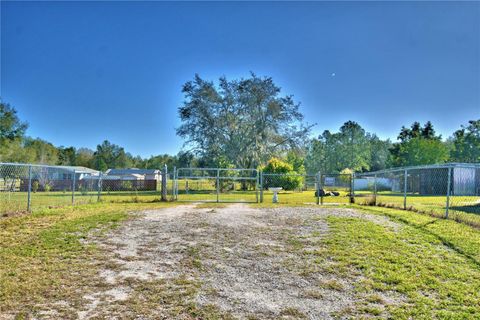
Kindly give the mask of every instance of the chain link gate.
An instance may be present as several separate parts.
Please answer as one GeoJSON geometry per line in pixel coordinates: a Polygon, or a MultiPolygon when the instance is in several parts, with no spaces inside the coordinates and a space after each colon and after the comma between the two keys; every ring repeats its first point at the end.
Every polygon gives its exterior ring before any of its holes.
{"type": "Polygon", "coordinates": [[[354,203],[354,180],[352,174],[319,174],[319,188],[318,190],[319,204],[339,204],[354,203]]]}
{"type": "Polygon", "coordinates": [[[210,168],[180,168],[175,170],[174,183],[174,199],[180,201],[209,202],[226,202],[255,203],[259,202],[259,177],[257,169],[240,169],[210,168]]]}
{"type": "Polygon", "coordinates": [[[340,204],[353,203],[354,196],[352,191],[353,187],[353,180],[351,174],[293,174],[287,173],[281,174],[266,173],[260,172],[260,202],[273,202],[274,193],[277,193],[276,201],[281,204],[303,205],[314,204],[340,204]]]}

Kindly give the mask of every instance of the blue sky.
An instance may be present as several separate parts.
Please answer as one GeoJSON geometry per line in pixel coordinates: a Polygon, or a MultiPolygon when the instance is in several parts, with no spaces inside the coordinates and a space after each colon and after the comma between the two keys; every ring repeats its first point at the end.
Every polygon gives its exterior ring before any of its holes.
{"type": "Polygon", "coordinates": [[[309,123],[317,123],[313,133],[320,134],[324,129],[337,130],[342,123],[351,119],[383,138],[395,138],[402,125],[408,125],[414,121],[432,121],[439,132],[447,136],[469,120],[480,118],[480,2],[275,2],[197,2],[193,3],[137,2],[7,2],[1,1],[1,98],[17,109],[21,118],[30,124],[28,135],[43,138],[57,145],[94,147],[105,138],[124,147],[127,151],[144,156],[163,153],[177,153],[183,142],[174,134],[179,122],[176,109],[182,102],[181,85],[198,73],[206,79],[217,79],[221,74],[231,78],[246,76],[252,71],[259,75],[272,76],[285,94],[293,94],[302,104],[301,109],[309,123]]]}

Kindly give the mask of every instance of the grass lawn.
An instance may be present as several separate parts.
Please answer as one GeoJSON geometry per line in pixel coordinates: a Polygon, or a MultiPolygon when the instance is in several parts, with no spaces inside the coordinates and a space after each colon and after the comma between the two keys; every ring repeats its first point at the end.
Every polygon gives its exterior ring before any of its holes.
{"type": "MultiPolygon", "coordinates": [[[[480,196],[450,196],[449,219],[455,220],[466,223],[471,225],[480,227],[480,196]]],[[[422,211],[440,217],[445,217],[447,196],[426,196],[407,194],[406,208],[410,210],[415,210],[422,211]]],[[[404,197],[402,193],[386,192],[378,192],[376,201],[377,205],[398,208],[404,208],[404,197]]],[[[361,204],[367,204],[372,201],[374,195],[370,192],[356,192],[356,203],[361,204]]]]}
{"type": "MultiPolygon", "coordinates": [[[[477,231],[461,228],[459,235],[448,232],[441,237],[436,234],[437,229],[433,232],[419,221],[413,221],[396,231],[392,228],[385,228],[369,221],[360,219],[331,217],[328,222],[332,231],[331,237],[318,248],[318,258],[321,262],[319,268],[348,277],[360,278],[355,286],[356,294],[367,298],[356,306],[354,313],[371,316],[382,315],[385,309],[391,317],[397,319],[478,319],[480,315],[480,274],[478,246],[480,238],[477,231]],[[391,304],[383,297],[387,293],[394,293],[402,303],[391,304]],[[455,242],[443,242],[446,237],[455,242]],[[454,243],[460,247],[449,246],[454,243]],[[468,233],[473,238],[465,237],[468,233]],[[332,263],[326,264],[330,259],[332,263]]],[[[347,317],[351,310],[346,310],[347,317]]]]}
{"type": "Polygon", "coordinates": [[[31,309],[32,305],[45,303],[53,299],[58,300],[75,297],[75,288],[77,284],[84,283],[96,271],[85,264],[84,259],[99,252],[92,246],[83,244],[82,240],[93,233],[98,234],[115,227],[122,221],[128,218],[127,212],[131,210],[140,210],[174,205],[170,203],[134,204],[110,203],[97,203],[93,204],[55,209],[48,209],[25,215],[0,218],[0,315],[13,308],[21,315],[31,309]]]}
{"type": "MultiPolygon", "coordinates": [[[[304,261],[298,264],[304,266],[297,272],[306,277],[314,273],[328,274],[351,280],[354,284],[352,292],[358,300],[353,307],[343,310],[335,315],[339,317],[390,317],[396,319],[480,319],[480,231],[467,225],[413,212],[378,207],[348,206],[366,215],[390,220],[393,224],[378,224],[370,219],[363,219],[358,216],[336,216],[318,217],[328,223],[329,233],[324,237],[319,237],[314,224],[306,229],[312,234],[288,234],[288,250],[299,255],[304,261]],[[390,301],[388,297],[395,297],[395,302],[390,301]]],[[[126,214],[130,211],[171,207],[180,203],[98,203],[66,208],[45,210],[25,215],[0,218],[0,315],[15,314],[20,318],[34,314],[38,307],[56,301],[67,300],[80,308],[82,302],[79,287],[86,287],[98,274],[97,265],[89,263],[103,256],[103,250],[84,240],[92,236],[101,237],[127,220],[136,217],[126,214]]],[[[136,283],[135,287],[141,289],[143,293],[154,292],[156,301],[136,301],[135,310],[167,301],[177,315],[206,319],[225,318],[230,316],[220,314],[216,308],[200,310],[184,300],[193,298],[201,284],[196,280],[183,280],[182,284],[173,287],[164,285],[152,287],[154,282],[136,283]],[[189,282],[187,291],[177,291],[185,289],[185,281],[189,282]]],[[[328,282],[318,286],[327,286],[329,290],[346,290],[340,283],[328,282]]],[[[195,253],[196,264],[202,265],[209,256],[202,256],[202,250],[195,253]]],[[[201,208],[226,208],[227,204],[201,204],[201,208]]],[[[258,209],[274,206],[266,202],[251,206],[258,209]]],[[[292,224],[303,223],[292,220],[292,224]]],[[[272,251],[265,254],[276,254],[272,251]]]]}

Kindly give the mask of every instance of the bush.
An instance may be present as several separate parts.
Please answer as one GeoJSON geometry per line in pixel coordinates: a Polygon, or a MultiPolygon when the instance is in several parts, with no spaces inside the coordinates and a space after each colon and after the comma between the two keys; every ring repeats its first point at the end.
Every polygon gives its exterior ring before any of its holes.
{"type": "Polygon", "coordinates": [[[294,190],[302,187],[302,176],[297,175],[297,171],[294,171],[293,166],[277,158],[271,158],[264,167],[260,168],[264,174],[268,174],[264,176],[263,185],[264,188],[267,189],[271,187],[281,187],[285,190],[294,190]],[[268,176],[269,174],[275,174],[272,176],[268,176]]]}

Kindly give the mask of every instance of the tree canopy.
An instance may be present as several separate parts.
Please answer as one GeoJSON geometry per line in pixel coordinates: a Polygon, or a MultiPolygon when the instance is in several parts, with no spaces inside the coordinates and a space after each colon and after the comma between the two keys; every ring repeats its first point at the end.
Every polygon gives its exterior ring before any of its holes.
{"type": "Polygon", "coordinates": [[[185,100],[183,104],[178,110],[182,124],[177,129],[177,134],[186,140],[186,145],[192,149],[195,153],[215,166],[227,166],[232,165],[244,168],[254,168],[263,163],[273,156],[291,149],[302,148],[307,140],[310,127],[303,124],[303,116],[299,110],[299,104],[294,101],[291,95],[281,96],[279,87],[274,84],[272,78],[267,77],[261,78],[252,73],[248,79],[228,80],[224,77],[220,78],[217,85],[196,75],[193,81],[188,81],[183,87],[185,100]]]}
{"type": "Polygon", "coordinates": [[[458,162],[480,162],[480,119],[478,120],[470,120],[467,126],[462,126],[462,128],[456,131],[453,136],[453,143],[454,147],[451,153],[451,160],[458,162]]]}
{"type": "Polygon", "coordinates": [[[347,121],[342,125],[337,133],[332,133],[326,129],[318,138],[312,140],[305,160],[308,173],[313,173],[318,171],[331,173],[338,172],[346,168],[350,168],[356,171],[377,170],[385,168],[387,159],[389,154],[388,149],[390,145],[389,141],[382,141],[375,135],[367,132],[357,123],[353,121],[347,121]]]}
{"type": "Polygon", "coordinates": [[[448,160],[448,148],[442,141],[440,135],[436,135],[434,128],[431,122],[429,121],[422,127],[419,122],[414,122],[409,129],[404,127],[403,126],[398,137],[399,142],[395,143],[390,150],[391,154],[391,164],[394,166],[409,166],[433,164],[443,163],[448,160]]]}
{"type": "MultiPolygon", "coordinates": [[[[423,125],[416,121],[409,127],[402,126],[395,143],[381,139],[373,133],[368,132],[354,121],[347,121],[335,132],[326,130],[316,138],[309,139],[309,127],[303,123],[303,117],[299,110],[299,104],[294,102],[292,96],[280,96],[280,90],[270,78],[260,78],[252,74],[250,78],[230,81],[222,77],[217,85],[197,77],[184,85],[185,103],[178,109],[183,122],[176,132],[186,139],[187,145],[193,150],[184,150],[175,155],[163,154],[153,155],[148,158],[133,156],[122,147],[107,140],[98,145],[95,150],[70,146],[57,146],[40,138],[26,136],[27,124],[20,120],[14,107],[0,101],[0,162],[15,162],[88,167],[104,171],[109,168],[136,168],[159,169],[166,165],[170,167],[205,167],[209,166],[255,168],[286,168],[275,165],[280,161],[288,166],[288,172],[301,174],[330,173],[337,173],[348,168],[357,172],[382,170],[391,167],[422,165],[450,162],[480,162],[480,120],[472,120],[458,130],[446,141],[436,133],[433,124],[428,121],[423,125]],[[268,162],[273,158],[278,158],[272,162],[268,162]]],[[[284,184],[285,188],[299,187],[292,179],[284,184]]]]}
{"type": "Polygon", "coordinates": [[[23,137],[28,126],[25,122],[21,122],[17,115],[17,111],[8,104],[0,101],[0,142],[3,140],[8,140],[12,141],[23,137]]]}

